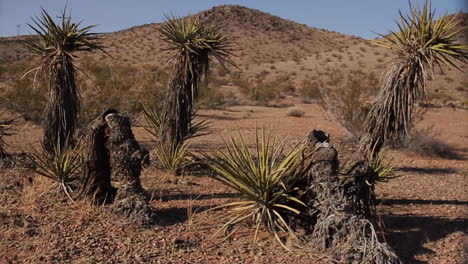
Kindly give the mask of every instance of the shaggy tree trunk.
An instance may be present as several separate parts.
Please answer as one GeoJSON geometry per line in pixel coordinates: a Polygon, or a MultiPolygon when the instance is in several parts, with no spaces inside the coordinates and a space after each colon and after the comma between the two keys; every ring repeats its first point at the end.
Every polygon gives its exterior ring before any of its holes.
{"type": "Polygon", "coordinates": [[[100,117],[91,123],[87,136],[86,142],[88,146],[87,159],[85,166],[85,174],[82,180],[82,184],[83,188],[82,193],[86,196],[91,197],[96,203],[110,203],[114,200],[116,189],[111,186],[111,173],[109,151],[107,147],[108,133],[108,126],[103,117],[100,117]]]}
{"type": "MultiPolygon", "coordinates": [[[[187,72],[185,76],[180,72],[184,69],[178,69],[171,78],[169,85],[169,89],[166,98],[163,109],[163,117],[162,128],[160,132],[161,142],[169,142],[175,145],[179,145],[181,143],[190,135],[190,131],[194,105],[197,94],[197,90],[193,87],[199,85],[199,76],[197,68],[192,68],[193,73],[187,72]]],[[[194,65],[191,67],[200,67],[195,65],[194,65]]]]}
{"type": "MultiPolygon", "coordinates": [[[[309,211],[314,212],[309,214],[308,223],[312,223],[309,235],[309,244],[312,248],[327,252],[339,263],[383,263],[387,264],[400,263],[399,259],[388,245],[379,241],[373,223],[360,213],[355,211],[354,200],[354,194],[347,192],[346,185],[339,175],[338,171],[339,167],[338,154],[335,148],[330,144],[328,134],[322,131],[313,130],[309,135],[308,139],[309,147],[305,150],[304,163],[305,172],[303,180],[296,185],[305,193],[301,198],[306,204],[309,211]]],[[[358,173],[359,163],[352,171],[358,173]]],[[[348,175],[352,182],[356,175],[348,175]]]]}
{"type": "Polygon", "coordinates": [[[147,163],[149,158],[148,151],[140,146],[134,137],[132,132],[129,118],[113,110],[109,110],[102,117],[94,121],[90,130],[90,151],[88,155],[87,172],[83,189],[88,196],[92,195],[100,201],[109,201],[109,198],[114,200],[113,212],[126,217],[132,222],[136,222],[145,225],[154,224],[156,219],[155,211],[149,203],[149,196],[140,184],[140,176],[143,165],[147,163]],[[111,178],[120,181],[121,185],[115,192],[110,182],[111,178]]]}
{"type": "Polygon", "coordinates": [[[62,57],[54,67],[53,72],[49,82],[49,102],[45,110],[45,118],[43,122],[44,130],[44,136],[43,140],[45,149],[50,153],[54,153],[54,148],[57,144],[61,149],[66,145],[74,145],[74,134],[77,123],[78,115],[80,107],[79,98],[79,93],[75,78],[75,70],[73,65],[71,59],[64,55],[62,57]]]}

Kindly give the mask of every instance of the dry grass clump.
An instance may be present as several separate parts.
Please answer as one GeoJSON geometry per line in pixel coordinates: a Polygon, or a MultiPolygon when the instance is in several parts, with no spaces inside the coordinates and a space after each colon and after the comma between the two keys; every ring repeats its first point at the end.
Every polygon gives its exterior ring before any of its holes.
{"type": "Polygon", "coordinates": [[[303,108],[296,106],[297,107],[292,107],[288,109],[287,115],[289,116],[296,117],[301,117],[305,114],[305,110],[303,108]]]}
{"type": "Polygon", "coordinates": [[[335,69],[335,72],[326,83],[322,79],[320,90],[322,95],[321,106],[335,119],[357,140],[361,136],[364,126],[364,122],[369,110],[369,102],[373,96],[377,93],[378,87],[378,80],[375,74],[371,73],[368,74],[361,71],[352,71],[346,76],[335,69]]]}

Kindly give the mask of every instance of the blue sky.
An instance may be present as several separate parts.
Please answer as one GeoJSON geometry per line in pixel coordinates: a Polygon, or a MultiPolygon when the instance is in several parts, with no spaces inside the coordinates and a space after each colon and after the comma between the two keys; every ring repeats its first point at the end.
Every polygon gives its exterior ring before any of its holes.
{"type": "MultiPolygon", "coordinates": [[[[85,25],[94,24],[99,25],[96,30],[100,32],[110,32],[124,29],[137,25],[162,21],[165,13],[169,13],[180,16],[199,12],[221,4],[237,4],[260,10],[278,16],[311,26],[368,38],[376,38],[375,32],[387,34],[395,26],[394,21],[398,16],[399,9],[406,13],[408,9],[408,0],[266,0],[146,0],[68,0],[68,5],[72,10],[72,15],[75,20],[85,19],[85,25]]],[[[32,31],[27,27],[27,23],[31,22],[31,17],[39,15],[42,6],[52,14],[58,15],[67,1],[63,0],[0,0],[0,36],[13,36],[17,34],[19,24],[21,34],[28,34],[32,31]]],[[[452,13],[462,10],[467,13],[467,7],[464,0],[432,0],[432,6],[438,10],[439,15],[445,10],[452,13]]],[[[422,4],[425,0],[411,0],[415,4],[422,4]]]]}

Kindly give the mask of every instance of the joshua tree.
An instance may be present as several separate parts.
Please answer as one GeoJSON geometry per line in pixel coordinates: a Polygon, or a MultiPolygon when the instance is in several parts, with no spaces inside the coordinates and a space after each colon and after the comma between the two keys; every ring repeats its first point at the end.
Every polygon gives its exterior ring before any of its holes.
{"type": "Polygon", "coordinates": [[[33,18],[34,25],[28,24],[38,35],[32,40],[26,43],[27,49],[33,54],[41,57],[40,65],[27,73],[34,72],[44,75],[48,82],[49,102],[45,111],[45,118],[43,122],[44,130],[44,145],[48,152],[54,152],[54,146],[59,143],[62,148],[68,141],[68,144],[73,144],[73,137],[77,122],[80,105],[80,98],[79,89],[76,78],[76,69],[74,65],[74,57],[73,53],[81,51],[91,52],[97,49],[102,49],[96,38],[97,33],[89,33],[94,26],[80,27],[82,22],[72,23],[70,15],[66,16],[66,8],[63,9],[60,23],[56,23],[48,13],[43,9],[41,17],[33,18]]]}
{"type": "Polygon", "coordinates": [[[445,14],[436,21],[430,4],[426,1],[422,9],[410,5],[411,14],[407,16],[400,13],[400,20],[397,24],[399,31],[395,31],[385,38],[385,42],[382,45],[392,50],[395,56],[393,61],[386,70],[383,80],[383,86],[376,102],[371,109],[366,119],[363,136],[361,137],[360,148],[361,153],[366,157],[370,155],[375,156],[380,150],[386,140],[395,140],[402,139],[408,136],[416,101],[426,99],[428,78],[433,76],[434,67],[451,66],[457,68],[456,61],[466,61],[468,55],[465,51],[468,46],[457,43],[457,37],[466,29],[459,27],[456,17],[445,14]]]}
{"type": "Polygon", "coordinates": [[[209,69],[210,59],[214,56],[223,66],[227,63],[231,63],[229,59],[231,55],[231,42],[221,33],[219,26],[205,26],[200,23],[198,17],[176,18],[168,18],[166,23],[161,28],[162,40],[169,44],[167,50],[174,53],[173,60],[174,64],[169,83],[169,90],[163,107],[161,137],[162,141],[168,141],[176,146],[190,135],[192,115],[194,110],[194,104],[203,80],[206,80],[209,69]]]}

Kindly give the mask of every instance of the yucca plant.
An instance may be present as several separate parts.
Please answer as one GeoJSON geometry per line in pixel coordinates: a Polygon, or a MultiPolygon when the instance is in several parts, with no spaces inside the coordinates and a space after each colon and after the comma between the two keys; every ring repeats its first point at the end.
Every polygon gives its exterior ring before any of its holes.
{"type": "Polygon", "coordinates": [[[394,53],[395,57],[383,76],[383,86],[376,102],[371,109],[365,122],[364,135],[361,139],[360,149],[365,157],[373,150],[374,155],[379,152],[385,141],[392,140],[397,141],[408,136],[415,107],[416,100],[426,100],[428,78],[432,77],[434,68],[446,66],[457,68],[456,61],[465,62],[468,56],[467,50],[468,46],[464,44],[459,44],[457,40],[460,34],[465,28],[460,27],[457,16],[449,16],[445,14],[435,21],[435,11],[431,9],[430,2],[426,1],[422,8],[410,6],[410,15],[404,16],[400,11],[400,22],[396,22],[399,30],[390,33],[380,45],[390,49],[394,53]]]}
{"type": "Polygon", "coordinates": [[[74,132],[77,125],[78,114],[80,107],[80,96],[79,89],[76,78],[76,69],[74,63],[74,53],[79,52],[91,52],[95,50],[102,50],[102,47],[97,40],[97,34],[89,32],[95,27],[92,26],[81,27],[81,22],[75,23],[71,21],[71,15],[66,15],[66,8],[64,8],[59,23],[56,23],[52,17],[42,8],[42,16],[33,19],[33,25],[29,24],[30,28],[37,33],[36,37],[26,43],[27,50],[33,54],[39,56],[41,60],[40,65],[26,73],[35,72],[35,76],[40,74],[47,79],[48,84],[49,102],[45,111],[45,118],[43,122],[44,128],[44,143],[46,150],[53,154],[54,146],[57,142],[65,143],[66,141],[73,145],[74,138],[74,132]]]}
{"type": "Polygon", "coordinates": [[[303,202],[290,195],[293,190],[293,184],[300,175],[299,171],[301,166],[301,155],[303,151],[303,145],[297,145],[283,157],[284,144],[278,142],[278,138],[262,130],[261,134],[256,133],[256,143],[253,153],[249,148],[240,134],[238,140],[231,137],[230,141],[224,141],[226,151],[216,153],[212,156],[208,156],[210,166],[215,172],[212,178],[236,190],[240,195],[240,201],[232,202],[219,206],[213,209],[226,209],[227,213],[219,218],[223,224],[215,235],[228,230],[236,230],[239,225],[246,222],[252,224],[254,228],[254,243],[262,226],[273,235],[282,246],[286,247],[280,237],[280,232],[296,235],[288,222],[288,217],[292,215],[299,215],[305,206],[303,202]]]}
{"type": "Polygon", "coordinates": [[[78,144],[73,147],[69,147],[68,142],[61,144],[58,141],[54,146],[52,154],[42,145],[42,150],[34,150],[27,156],[33,166],[35,173],[52,180],[54,182],[53,186],[61,189],[66,194],[69,199],[73,201],[73,184],[77,181],[81,174],[81,170],[84,160],[82,151],[78,146],[78,144]]]}
{"type": "MultiPolygon", "coordinates": [[[[157,139],[159,139],[163,125],[163,121],[162,117],[156,108],[152,108],[146,105],[141,105],[143,112],[144,117],[147,124],[146,126],[143,126],[145,130],[157,139]]],[[[208,119],[204,119],[197,121],[192,120],[196,117],[196,111],[194,111],[191,117],[191,125],[189,130],[189,134],[182,140],[186,141],[185,140],[205,135],[210,134],[206,130],[210,127],[211,121],[208,119]]]]}
{"type": "Polygon", "coordinates": [[[223,66],[227,63],[231,63],[229,59],[231,55],[231,43],[224,34],[220,33],[220,27],[212,25],[208,26],[202,25],[197,17],[175,18],[177,17],[166,17],[167,21],[161,26],[160,31],[162,35],[161,39],[170,46],[165,50],[173,53],[172,60],[174,65],[171,73],[168,92],[163,109],[162,116],[164,127],[160,130],[161,136],[164,141],[169,140],[174,144],[178,144],[184,140],[190,133],[192,125],[192,117],[194,110],[194,105],[199,93],[199,89],[204,79],[205,81],[209,72],[210,61],[213,57],[223,66]]]}
{"type": "Polygon", "coordinates": [[[157,164],[156,166],[160,169],[172,172],[172,173],[177,174],[182,170],[192,163],[191,154],[189,150],[189,147],[187,143],[183,143],[175,144],[171,142],[166,142],[160,144],[155,150],[154,152],[157,159],[157,164]]]}
{"type": "Polygon", "coordinates": [[[8,156],[8,154],[5,147],[6,147],[7,143],[4,140],[4,136],[8,136],[13,134],[12,133],[11,125],[14,120],[12,119],[4,119],[3,117],[3,113],[0,113],[0,159],[3,159],[8,156]]]}

